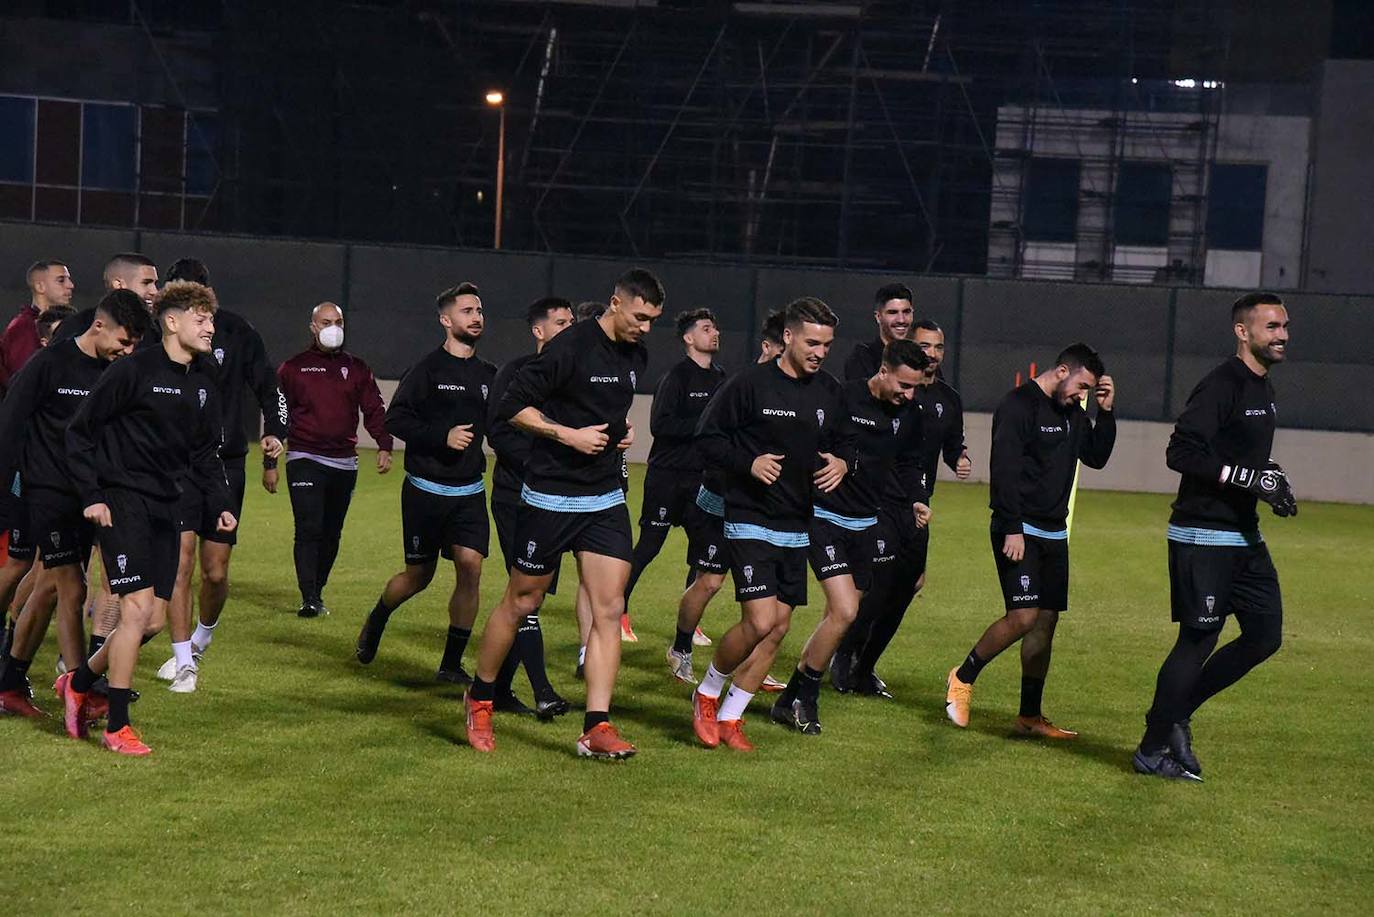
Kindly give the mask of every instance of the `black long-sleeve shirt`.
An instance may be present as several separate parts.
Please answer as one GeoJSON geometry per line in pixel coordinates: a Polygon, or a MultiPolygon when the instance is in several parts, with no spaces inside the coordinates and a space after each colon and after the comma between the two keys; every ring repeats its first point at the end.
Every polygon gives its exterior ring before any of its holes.
{"type": "Polygon", "coordinates": [[[0,409],[0,481],[10,482],[19,471],[24,491],[47,489],[67,493],[77,492],[67,462],[66,429],[108,365],[107,361],[84,354],[72,339],[39,350],[12,380],[10,389],[0,409]]]}
{"type": "Polygon", "coordinates": [[[624,438],[637,380],[647,367],[648,355],[645,345],[613,341],[596,321],[584,321],[558,334],[535,358],[522,365],[496,409],[495,419],[506,421],[528,407],[535,406],[550,420],[573,429],[607,423],[608,446],[596,455],[587,455],[547,437],[535,437],[525,470],[525,486],[534,493],[556,497],[588,497],[622,493],[621,454],[614,446],[624,438]]]}
{"type": "Polygon", "coordinates": [[[992,531],[1001,534],[1024,534],[1024,524],[1046,531],[1063,531],[1078,460],[1096,470],[1105,466],[1111,454],[1117,432],[1112,412],[1099,410],[1095,423],[1075,403],[1064,407],[1047,395],[1033,379],[1006,395],[994,413],[990,467],[992,531]]]}
{"type": "Polygon", "coordinates": [[[68,426],[66,437],[69,470],[85,506],[105,501],[106,488],[132,490],[150,499],[169,504],[177,501],[184,485],[204,492],[207,506],[217,514],[230,509],[229,489],[220,452],[222,434],[219,398],[212,381],[197,365],[185,366],[171,359],[162,347],[147,348],[115,362],[101,376],[68,426]]]}
{"type": "Polygon", "coordinates": [[[821,466],[820,452],[834,453],[854,468],[854,437],[840,383],[824,370],[798,379],[788,376],[775,361],[750,367],[729,378],[711,400],[698,426],[698,443],[708,465],[724,470],[725,519],[728,524],[759,526],[772,532],[805,533],[812,513],[813,475],[821,466]],[[755,458],[764,454],[782,455],[780,477],[769,486],[753,477],[750,471],[755,458]]]}
{"type": "Polygon", "coordinates": [[[649,468],[664,471],[678,471],[690,474],[700,474],[703,469],[702,457],[695,445],[695,433],[698,422],[711,396],[725,379],[725,372],[713,363],[704,369],[690,358],[685,357],[663,376],[653,397],[650,425],[653,440],[647,463],[649,468]]]}
{"type": "Polygon", "coordinates": [[[428,354],[404,375],[386,412],[385,427],[388,433],[405,441],[405,470],[413,476],[445,485],[466,485],[480,479],[485,469],[485,456],[481,447],[486,430],[491,387],[496,377],[496,366],[478,357],[460,358],[439,347],[428,354]],[[472,440],[463,450],[454,450],[447,445],[448,432],[453,426],[471,424],[472,440]]]}
{"type": "Polygon", "coordinates": [[[222,419],[225,429],[221,456],[227,460],[238,460],[246,456],[250,440],[257,441],[257,435],[248,436],[243,424],[243,394],[245,387],[252,390],[262,415],[264,433],[285,440],[287,436],[287,401],[279,388],[275,366],[269,361],[262,337],[247,319],[221,308],[214,315],[215,330],[210,353],[199,357],[207,374],[215,381],[222,399],[222,419]]]}
{"type": "Polygon", "coordinates": [[[843,365],[844,380],[867,379],[877,373],[882,361],[885,345],[879,337],[874,340],[858,344],[853,349],[843,365]]]}
{"type": "Polygon", "coordinates": [[[922,439],[919,449],[919,463],[925,474],[925,487],[928,498],[933,495],[941,459],[952,470],[956,470],[959,459],[966,451],[964,420],[961,398],[956,390],[938,376],[931,384],[918,389],[915,401],[922,413],[922,439]]]}
{"type": "Polygon", "coordinates": [[[855,462],[838,488],[828,494],[817,491],[814,496],[815,508],[851,518],[869,518],[876,515],[881,504],[889,502],[906,505],[927,500],[922,480],[924,476],[918,460],[918,446],[922,439],[922,415],[911,401],[900,406],[873,398],[866,378],[846,381],[842,387],[844,408],[853,427],[855,439],[855,462]]]}
{"type": "Polygon", "coordinates": [[[536,436],[514,426],[510,421],[496,419],[497,410],[511,382],[522,367],[536,357],[537,353],[529,353],[510,360],[500,368],[492,385],[487,438],[495,454],[496,461],[493,472],[492,502],[518,503],[526,466],[536,436]]]}
{"type": "Polygon", "coordinates": [[[1182,475],[1170,520],[1171,524],[1247,532],[1258,530],[1257,497],[1251,492],[1219,482],[1225,464],[1260,469],[1269,461],[1276,424],[1276,400],[1270,377],[1257,375],[1235,356],[1210,371],[1192,391],[1171,435],[1166,454],[1167,466],[1182,475]]]}

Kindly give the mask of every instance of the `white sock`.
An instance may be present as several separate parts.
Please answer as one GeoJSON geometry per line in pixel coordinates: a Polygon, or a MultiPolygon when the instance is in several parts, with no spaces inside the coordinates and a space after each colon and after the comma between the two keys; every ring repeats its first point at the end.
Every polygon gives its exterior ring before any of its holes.
{"type": "Polygon", "coordinates": [[[719,698],[724,688],[729,676],[718,671],[712,662],[698,687],[697,691],[707,698],[719,698]]]}
{"type": "Polygon", "coordinates": [[[578,661],[579,666],[585,665],[585,662],[587,647],[584,645],[579,648],[578,661]]]}
{"type": "Polygon", "coordinates": [[[753,694],[732,685],[719,709],[717,717],[718,721],[740,720],[753,694]]]}
{"type": "Polygon", "coordinates": [[[214,628],[218,625],[206,625],[198,621],[192,636],[191,641],[200,651],[204,651],[210,644],[213,637],[214,628]]]}
{"type": "Polygon", "coordinates": [[[192,652],[192,641],[187,641],[181,642],[172,642],[172,647],[176,664],[176,668],[179,670],[184,667],[193,665],[192,652]]]}

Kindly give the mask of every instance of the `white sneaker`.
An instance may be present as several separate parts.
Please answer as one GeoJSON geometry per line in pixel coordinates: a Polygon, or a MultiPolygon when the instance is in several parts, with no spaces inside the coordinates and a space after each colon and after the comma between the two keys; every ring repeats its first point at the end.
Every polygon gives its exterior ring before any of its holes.
{"type": "Polygon", "coordinates": [[[698,626],[693,635],[692,642],[694,646],[708,646],[712,645],[712,641],[698,626]]]}
{"type": "Polygon", "coordinates": [[[164,662],[157,671],[155,677],[159,680],[166,682],[171,682],[176,678],[177,670],[175,655],[164,662]]]}
{"type": "Polygon", "coordinates": [[[195,665],[182,666],[177,672],[169,687],[169,691],[176,693],[192,693],[196,690],[197,684],[198,670],[195,665]]]}
{"type": "Polygon", "coordinates": [[[687,684],[694,685],[698,683],[695,677],[692,664],[692,656],[690,652],[680,653],[674,650],[670,645],[666,653],[666,657],[672,676],[679,681],[687,684]]]}

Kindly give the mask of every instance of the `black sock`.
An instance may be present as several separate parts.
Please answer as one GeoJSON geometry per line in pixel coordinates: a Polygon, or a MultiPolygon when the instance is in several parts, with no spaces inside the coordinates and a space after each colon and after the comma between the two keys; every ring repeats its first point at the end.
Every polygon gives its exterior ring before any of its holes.
{"type": "Polygon", "coordinates": [[[477,701],[493,701],[495,697],[495,683],[482,680],[480,677],[475,677],[469,690],[469,694],[472,700],[477,701]]]}
{"type": "Polygon", "coordinates": [[[793,678],[799,678],[799,685],[803,696],[814,702],[818,699],[823,672],[811,668],[802,662],[793,678]]]}
{"type": "Polygon", "coordinates": [[[18,659],[7,653],[0,665],[0,691],[19,690],[24,687],[26,674],[30,667],[32,660],[26,660],[18,659]]]}
{"type": "Polygon", "coordinates": [[[584,734],[591,731],[595,727],[601,723],[610,721],[608,711],[589,711],[584,714],[584,734]]]}
{"type": "Polygon", "coordinates": [[[462,657],[472,633],[470,629],[453,626],[448,627],[445,647],[439,669],[450,671],[455,671],[461,668],[462,662],[462,657]]]}
{"type": "Polygon", "coordinates": [[[1023,717],[1036,717],[1042,715],[1042,700],[1045,683],[1045,679],[1023,676],[1021,680],[1021,698],[1019,715],[1023,717]]]}
{"type": "Polygon", "coordinates": [[[690,654],[692,651],[694,632],[677,629],[673,645],[673,651],[680,653],[685,653],[690,654]]]}
{"type": "Polygon", "coordinates": [[[88,662],[84,660],[73,674],[69,683],[71,690],[80,693],[87,693],[98,677],[90,668],[88,662]]]}
{"type": "Polygon", "coordinates": [[[1141,749],[1148,753],[1156,753],[1168,746],[1173,724],[1156,716],[1152,710],[1147,716],[1147,728],[1140,744],[1141,749]]]}
{"type": "Polygon", "coordinates": [[[106,731],[112,733],[117,732],[122,728],[129,725],[129,715],[130,689],[110,687],[108,695],[108,719],[106,731]]]}
{"type": "Polygon", "coordinates": [[[505,695],[513,693],[513,680],[520,663],[520,657],[517,649],[514,645],[503,662],[493,683],[497,694],[505,695]]]}
{"type": "Polygon", "coordinates": [[[802,684],[803,676],[799,668],[793,671],[782,694],[784,700],[789,702],[799,696],[802,689],[802,684]]]}
{"type": "Polygon", "coordinates": [[[89,637],[87,659],[92,656],[105,644],[107,637],[93,634],[89,637]]]}
{"type": "Polygon", "coordinates": [[[519,626],[516,635],[516,646],[519,652],[519,661],[524,667],[528,679],[536,698],[548,695],[553,689],[549,681],[545,665],[544,650],[544,641],[538,611],[526,616],[519,626]]]}
{"type": "Polygon", "coordinates": [[[387,623],[394,609],[388,608],[384,603],[383,599],[380,596],[369,615],[370,620],[383,626],[387,623]]]}
{"type": "Polygon", "coordinates": [[[973,684],[983,668],[989,660],[980,659],[975,650],[970,650],[969,654],[956,672],[956,678],[966,684],[973,684]]]}

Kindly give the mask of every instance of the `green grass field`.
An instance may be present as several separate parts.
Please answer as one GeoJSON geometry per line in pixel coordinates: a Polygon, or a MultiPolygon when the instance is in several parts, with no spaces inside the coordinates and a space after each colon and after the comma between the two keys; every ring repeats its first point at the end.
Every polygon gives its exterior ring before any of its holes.
{"type": "MultiPolygon", "coordinates": [[[[749,719],[757,755],[702,750],[691,741],[689,689],[668,680],[662,654],[672,632],[685,541],[676,530],[634,597],[639,645],[626,646],[614,718],[641,754],[623,765],[575,759],[580,714],[550,724],[499,716],[497,754],[482,757],[462,744],[460,692],[431,681],[441,648],[450,571],[394,616],[376,663],[364,670],[352,659],[353,640],[384,579],[400,567],[398,472],[384,479],[363,471],[322,620],[296,619],[288,497],[251,490],[227,608],[195,695],[171,695],[151,676],[169,652],[165,636],[144,650],[133,717],[155,755],[128,761],[64,737],[57,722],[0,721],[6,912],[514,913],[1367,912],[1374,887],[1374,783],[1369,774],[1374,533],[1374,508],[1307,504],[1298,518],[1265,523],[1288,605],[1284,649],[1193,721],[1207,784],[1177,785],[1135,776],[1128,767],[1160,659],[1171,643],[1163,535],[1167,497],[1083,492],[1075,525],[1072,610],[1061,620],[1046,712],[1084,735],[1075,743],[1051,746],[1008,737],[1020,679],[1014,653],[995,661],[977,684],[971,728],[961,732],[943,719],[943,677],[1000,609],[987,542],[986,488],[940,483],[928,582],[880,669],[895,701],[822,695],[823,736],[802,738],[770,724],[758,700],[749,719]]],[[[545,605],[544,624],[555,685],[580,702],[571,587],[545,605]]],[[[800,610],[775,672],[784,679],[820,611],[821,591],[812,583],[810,607],[800,610]]],[[[41,703],[51,710],[52,639],[33,664],[41,703]]],[[[738,613],[723,594],[707,613],[704,629],[716,636],[738,613]]],[[[505,583],[491,562],[483,586],[484,615],[505,583]]]]}

